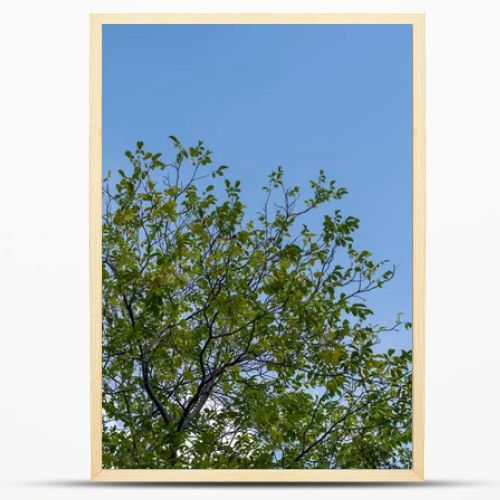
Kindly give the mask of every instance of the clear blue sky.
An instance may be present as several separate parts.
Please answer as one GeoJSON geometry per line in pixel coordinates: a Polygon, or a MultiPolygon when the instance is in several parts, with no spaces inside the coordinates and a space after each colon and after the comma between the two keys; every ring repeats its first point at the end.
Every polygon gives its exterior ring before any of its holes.
{"type": "MultiPolygon", "coordinates": [[[[132,148],[137,140],[144,140],[147,149],[156,152],[169,151],[168,135],[174,134],[187,146],[201,138],[213,152],[214,163],[229,165],[229,177],[242,179],[243,198],[251,214],[259,209],[264,196],[260,189],[271,170],[282,164],[289,185],[304,184],[322,168],[351,193],[338,206],[344,213],[361,218],[361,227],[354,237],[358,248],[370,250],[377,259],[388,259],[399,265],[396,277],[383,289],[372,293],[367,303],[375,310],[377,322],[391,324],[397,312],[403,312],[405,319],[411,320],[411,170],[412,150],[411,25],[105,25],[103,29],[103,169],[114,171],[129,165],[122,152],[132,148]]],[[[411,334],[402,332],[390,336],[387,344],[407,348],[411,346],[411,334]]]]}

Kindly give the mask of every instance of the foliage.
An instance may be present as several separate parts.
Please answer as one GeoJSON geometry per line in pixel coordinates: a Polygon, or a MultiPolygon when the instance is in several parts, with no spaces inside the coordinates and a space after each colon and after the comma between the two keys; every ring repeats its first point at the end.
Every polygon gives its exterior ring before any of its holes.
{"type": "Polygon", "coordinates": [[[309,185],[310,196],[299,204],[300,187],[286,188],[282,168],[272,172],[264,189],[262,211],[248,219],[240,195],[240,182],[226,179],[225,167],[212,168],[211,153],[201,142],[187,149],[173,136],[174,161],[165,163],[159,154],[146,152],[141,141],[134,152],[125,152],[132,166],[113,187],[106,176],[103,189],[103,466],[109,468],[411,468],[411,351],[381,351],[375,347],[382,335],[391,335],[402,324],[399,318],[391,328],[371,324],[372,311],[365,304],[364,295],[390,281],[395,272],[384,262],[374,262],[369,251],[356,251],[352,237],[360,221],[331,208],[348,192],[322,173],[309,185]],[[319,232],[302,223],[308,213],[326,207],[319,232]]]}

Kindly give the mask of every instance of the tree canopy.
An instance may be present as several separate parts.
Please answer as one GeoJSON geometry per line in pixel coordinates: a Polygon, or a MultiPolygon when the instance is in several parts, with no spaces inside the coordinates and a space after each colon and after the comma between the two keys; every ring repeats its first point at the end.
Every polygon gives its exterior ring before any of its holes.
{"type": "Polygon", "coordinates": [[[364,296],[390,282],[396,270],[385,261],[375,262],[368,251],[355,248],[353,236],[360,222],[356,217],[345,216],[337,206],[347,192],[321,172],[307,187],[287,187],[281,166],[264,180],[261,211],[248,215],[242,196],[240,181],[227,178],[226,166],[213,167],[210,152],[202,142],[186,148],[175,137],[171,137],[174,152],[170,161],[145,150],[141,141],[133,152],[126,152],[130,165],[113,184],[107,175],[103,184],[103,467],[111,468],[411,468],[411,351],[377,348],[380,338],[412,326],[397,317],[393,325],[378,326],[364,296]],[[304,221],[317,211],[319,229],[313,230],[304,221]]]}

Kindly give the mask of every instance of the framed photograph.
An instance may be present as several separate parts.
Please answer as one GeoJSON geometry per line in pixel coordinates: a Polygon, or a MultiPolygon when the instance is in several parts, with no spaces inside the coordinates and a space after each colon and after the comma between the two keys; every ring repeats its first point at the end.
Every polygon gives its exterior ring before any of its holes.
{"type": "Polygon", "coordinates": [[[98,481],[254,482],[421,481],[424,476],[425,113],[424,14],[93,14],[90,18],[90,296],[91,325],[91,479],[98,481]]]}

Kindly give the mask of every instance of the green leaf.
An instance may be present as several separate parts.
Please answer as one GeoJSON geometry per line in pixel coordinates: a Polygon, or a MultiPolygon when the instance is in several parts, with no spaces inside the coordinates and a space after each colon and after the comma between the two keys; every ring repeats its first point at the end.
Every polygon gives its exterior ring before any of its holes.
{"type": "MultiPolygon", "coordinates": [[[[282,166],[261,181],[265,188],[248,194],[244,182],[224,176],[227,166],[206,167],[206,175],[193,174],[193,167],[211,165],[210,152],[201,142],[185,147],[172,135],[173,148],[160,163],[160,155],[142,151],[143,141],[138,141],[136,155],[127,150],[132,172],[119,171],[120,177],[107,179],[103,193],[102,236],[103,467],[121,469],[331,469],[411,469],[412,411],[412,351],[396,349],[394,327],[370,322],[370,315],[380,318],[379,311],[368,309],[370,290],[392,276],[385,261],[376,262],[368,250],[358,251],[354,239],[359,220],[340,211],[337,200],[347,192],[327,177],[327,168],[311,182],[312,197],[301,200],[298,187],[287,188],[285,170],[282,166]],[[332,433],[320,439],[329,428],[332,433]]],[[[399,314],[395,326],[412,327],[399,314]]]]}

